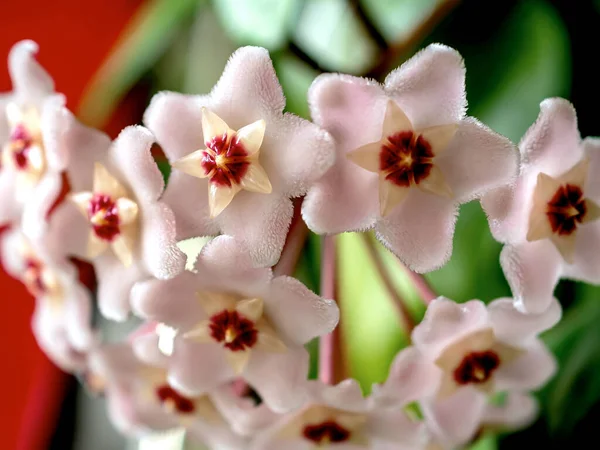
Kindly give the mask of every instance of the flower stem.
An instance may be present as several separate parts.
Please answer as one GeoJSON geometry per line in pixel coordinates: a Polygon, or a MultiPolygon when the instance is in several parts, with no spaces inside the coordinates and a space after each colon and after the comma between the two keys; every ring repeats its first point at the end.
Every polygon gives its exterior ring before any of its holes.
{"type": "Polygon", "coordinates": [[[400,262],[399,263],[400,265],[405,272],[410,278],[412,282],[413,286],[421,298],[425,305],[429,305],[438,296],[423,275],[417,273],[413,271],[400,262]]]}
{"type": "Polygon", "coordinates": [[[409,334],[416,325],[411,313],[407,308],[405,300],[400,296],[384,263],[383,260],[376,247],[372,237],[366,233],[361,234],[369,254],[394,305],[397,311],[400,320],[404,325],[407,334],[409,334]]]}
{"type": "Polygon", "coordinates": [[[290,227],[280,259],[273,268],[273,276],[288,275],[292,276],[294,272],[309,234],[308,228],[302,218],[300,212],[303,198],[298,198],[294,200],[294,213],[290,227]]]}
{"type": "MultiPolygon", "coordinates": [[[[335,330],[328,334],[320,337],[319,344],[319,379],[326,384],[334,384],[341,379],[343,375],[340,342],[340,331],[339,323],[335,330]]],[[[323,236],[322,243],[321,270],[321,281],[320,292],[323,297],[336,300],[336,261],[335,236],[323,236]]]]}

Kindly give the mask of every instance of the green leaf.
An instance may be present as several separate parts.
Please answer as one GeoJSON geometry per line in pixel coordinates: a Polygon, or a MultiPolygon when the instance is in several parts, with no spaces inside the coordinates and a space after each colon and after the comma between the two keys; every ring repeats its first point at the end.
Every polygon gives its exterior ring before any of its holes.
{"type": "Polygon", "coordinates": [[[364,392],[370,392],[372,384],[384,382],[387,377],[391,362],[399,350],[408,344],[408,337],[402,329],[394,306],[371,260],[362,237],[354,233],[344,233],[336,237],[338,269],[338,301],[341,311],[340,324],[346,359],[351,376],[359,381],[364,392]]]}
{"type": "Polygon", "coordinates": [[[300,47],[323,67],[329,70],[357,74],[366,70],[375,60],[377,48],[366,32],[363,25],[358,21],[350,5],[344,0],[307,0],[305,4],[297,25],[294,37],[300,47]]]}
{"type": "Polygon", "coordinates": [[[404,40],[424,19],[430,15],[440,1],[441,0],[422,0],[418,1],[410,0],[362,0],[361,2],[367,13],[377,25],[379,30],[388,42],[395,42],[404,40]]]}
{"type": "Polygon", "coordinates": [[[283,54],[273,62],[286,97],[286,110],[308,119],[310,118],[310,114],[307,99],[307,92],[313,80],[319,73],[300,60],[287,54],[283,54]]]}
{"type": "Polygon", "coordinates": [[[231,37],[241,43],[262,46],[272,50],[278,49],[285,45],[297,15],[300,4],[298,0],[220,0],[212,2],[222,25],[231,37]]]}
{"type": "Polygon", "coordinates": [[[181,26],[195,10],[202,0],[153,0],[144,4],[123,34],[125,36],[94,77],[82,99],[79,110],[79,116],[87,124],[100,127],[107,121],[122,97],[140,78],[147,71],[153,66],[164,52],[171,44],[181,26]]]}
{"type": "Polygon", "coordinates": [[[490,434],[482,437],[475,442],[475,443],[468,447],[468,450],[497,450],[498,446],[496,435],[490,434]]]}
{"type": "Polygon", "coordinates": [[[505,26],[499,30],[493,41],[485,43],[485,48],[476,49],[466,56],[467,78],[472,109],[470,113],[479,118],[495,130],[517,142],[539,114],[539,103],[547,97],[568,95],[569,91],[571,69],[569,35],[559,13],[548,2],[541,0],[526,0],[519,2],[505,26]]]}

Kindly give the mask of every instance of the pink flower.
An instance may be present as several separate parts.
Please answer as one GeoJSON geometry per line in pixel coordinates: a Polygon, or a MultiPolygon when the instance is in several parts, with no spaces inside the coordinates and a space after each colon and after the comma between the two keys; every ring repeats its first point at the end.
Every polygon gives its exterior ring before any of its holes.
{"type": "MultiPolygon", "coordinates": [[[[61,205],[53,215],[51,221],[52,234],[51,243],[67,252],[92,261],[98,277],[98,301],[100,310],[106,317],[116,320],[125,320],[129,311],[129,300],[131,288],[136,282],[152,277],[163,279],[174,277],[184,269],[185,255],[176,247],[175,222],[172,211],[162,202],[158,200],[163,191],[164,181],[150,153],[153,142],[151,134],[144,127],[127,127],[109,148],[109,143],[102,140],[90,146],[90,152],[78,158],[76,171],[70,175],[74,191],[70,196],[70,200],[61,205]]],[[[71,143],[75,144],[89,135],[74,128],[69,138],[71,143]]]]}
{"type": "Polygon", "coordinates": [[[378,238],[408,266],[418,272],[426,272],[441,267],[450,257],[458,205],[479,197],[491,189],[507,184],[515,176],[517,156],[511,143],[473,118],[466,116],[465,70],[462,58],[455,50],[433,43],[389,75],[382,86],[371,80],[336,74],[325,74],[317,77],[309,91],[309,100],[314,121],[331,133],[337,144],[337,159],[335,165],[309,192],[303,204],[303,216],[309,227],[317,233],[335,233],[375,229],[378,238]]]}
{"type": "Polygon", "coordinates": [[[69,151],[60,144],[60,129],[65,100],[63,95],[55,93],[53,80],[37,62],[35,56],[38,50],[37,44],[31,41],[21,41],[12,47],[9,57],[9,70],[13,85],[13,91],[0,97],[0,224],[20,224],[23,212],[28,218],[28,227],[39,228],[44,221],[50,207],[57,197],[61,186],[61,172],[65,170],[69,163],[69,151]]]}
{"type": "Polygon", "coordinates": [[[348,379],[335,386],[328,386],[316,381],[308,381],[309,395],[307,403],[301,408],[284,416],[278,423],[255,438],[250,447],[253,450],[309,450],[330,444],[337,449],[349,449],[367,448],[377,450],[422,449],[425,443],[424,429],[409,418],[402,407],[391,408],[379,406],[374,398],[364,398],[356,381],[348,379]]]}
{"type": "Polygon", "coordinates": [[[535,398],[531,395],[527,393],[517,392],[509,392],[500,404],[488,403],[486,407],[482,421],[482,424],[485,430],[515,431],[515,430],[529,426],[537,417],[539,411],[539,407],[535,398]]]}
{"type": "Polygon", "coordinates": [[[91,324],[92,304],[89,291],[79,282],[77,269],[60,254],[49,252],[42,239],[28,240],[19,230],[10,230],[3,235],[1,245],[3,266],[8,273],[23,282],[37,302],[32,321],[32,328],[39,345],[54,363],[66,371],[82,371],[86,364],[86,354],[97,340],[91,324]]]}
{"type": "Polygon", "coordinates": [[[502,188],[488,194],[482,202],[489,216],[492,230],[497,240],[506,244],[501,255],[501,263],[520,310],[536,313],[544,311],[551,302],[554,289],[560,278],[565,277],[598,284],[600,280],[600,212],[600,184],[594,175],[600,170],[600,140],[592,138],[581,140],[577,127],[576,113],[572,105],[564,99],[555,98],[545,100],[540,104],[541,111],[537,120],[529,129],[520,142],[521,164],[518,178],[514,186],[502,188]]]}
{"type": "Polygon", "coordinates": [[[539,333],[552,327],[560,319],[561,309],[556,299],[547,311],[539,315],[530,315],[521,313],[515,309],[512,299],[497,299],[488,306],[476,299],[461,305],[440,296],[430,304],[422,323],[415,328],[412,334],[413,343],[426,360],[431,362],[438,368],[439,382],[436,396],[441,399],[450,397],[459,390],[474,389],[484,394],[513,390],[530,390],[542,386],[555,372],[556,364],[553,357],[537,337],[539,333]]]}
{"type": "Polygon", "coordinates": [[[315,125],[294,115],[283,112],[285,100],[267,51],[257,47],[243,47],[232,55],[219,81],[208,96],[186,96],[178,93],[164,92],[155,96],[145,115],[144,122],[156,137],[174,167],[163,199],[173,210],[177,219],[177,238],[182,239],[196,236],[225,234],[234,236],[250,249],[255,266],[270,266],[278,261],[292,217],[292,204],[290,198],[304,195],[308,189],[333,164],[334,152],[330,136],[315,125]]]}
{"type": "Polygon", "coordinates": [[[231,237],[221,236],[206,245],[196,263],[196,273],[187,272],[174,279],[166,281],[153,280],[137,284],[134,290],[132,304],[137,314],[148,319],[164,323],[178,330],[169,364],[169,381],[182,392],[196,394],[209,391],[240,376],[255,389],[267,405],[276,412],[283,412],[299,405],[303,398],[303,388],[308,370],[309,356],[303,345],[310,340],[331,331],[337,323],[339,311],[334,301],[321,299],[295,279],[285,276],[273,277],[271,269],[252,268],[252,259],[239,243],[231,237]]]}
{"type": "Polygon", "coordinates": [[[193,397],[185,396],[169,385],[165,368],[166,358],[157,351],[154,356],[153,364],[146,364],[137,359],[131,346],[125,343],[108,345],[98,348],[90,357],[90,376],[97,382],[101,382],[108,400],[109,415],[116,427],[124,433],[141,436],[153,431],[168,430],[182,427],[186,429],[191,437],[198,441],[209,445],[211,449],[234,450],[243,448],[243,439],[231,432],[228,425],[215,407],[210,397],[205,395],[193,397]]]}

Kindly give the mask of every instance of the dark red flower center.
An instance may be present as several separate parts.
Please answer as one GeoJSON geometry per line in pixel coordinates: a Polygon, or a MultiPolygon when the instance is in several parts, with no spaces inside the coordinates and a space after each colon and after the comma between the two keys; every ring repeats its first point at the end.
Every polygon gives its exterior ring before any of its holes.
{"type": "Polygon", "coordinates": [[[225,135],[214,137],[211,141],[207,143],[207,150],[204,151],[201,164],[211,182],[217,185],[230,187],[234,184],[239,184],[241,180],[247,171],[250,163],[247,158],[248,154],[241,142],[234,136],[225,135]]]}
{"type": "Polygon", "coordinates": [[[235,311],[226,310],[214,315],[210,319],[210,329],[212,338],[223,345],[231,351],[242,351],[254,346],[257,341],[258,335],[258,331],[255,327],[254,322],[246,318],[235,311]]]}
{"type": "Polygon", "coordinates": [[[156,396],[162,404],[166,404],[178,414],[193,414],[196,410],[194,401],[180,394],[167,384],[164,384],[156,388],[156,396]]]}
{"type": "Polygon", "coordinates": [[[93,230],[98,238],[111,242],[120,233],[118,209],[115,201],[110,196],[102,194],[94,194],[94,195],[88,206],[88,217],[92,225],[93,230]]]}
{"type": "Polygon", "coordinates": [[[586,201],[584,199],[582,190],[578,186],[568,184],[560,186],[548,204],[546,213],[553,232],[560,235],[569,235],[577,229],[577,224],[582,222],[587,211],[586,201]]]}
{"type": "Polygon", "coordinates": [[[47,292],[47,287],[43,279],[42,273],[43,271],[43,264],[39,261],[31,257],[26,259],[23,281],[29,292],[35,297],[37,297],[47,292]]]}
{"type": "Polygon", "coordinates": [[[303,430],[303,435],[306,439],[319,444],[329,442],[334,443],[345,442],[350,438],[351,432],[343,427],[333,420],[329,420],[318,424],[310,425],[306,425],[303,430]]]}
{"type": "Polygon", "coordinates": [[[33,143],[33,139],[27,129],[23,124],[18,124],[11,133],[9,143],[13,159],[16,167],[21,170],[27,169],[28,165],[28,153],[33,143]]]}
{"type": "Polygon", "coordinates": [[[477,384],[482,384],[489,380],[493,373],[500,366],[500,359],[496,352],[490,350],[479,352],[473,352],[465,356],[460,365],[455,369],[454,374],[455,380],[458,384],[463,385],[472,383],[477,384]]]}
{"type": "Polygon", "coordinates": [[[386,179],[397,185],[405,187],[409,187],[417,184],[429,176],[433,164],[431,161],[434,156],[430,144],[422,136],[417,134],[412,131],[403,131],[387,137],[386,143],[382,145],[380,155],[380,169],[384,174],[386,179]]]}

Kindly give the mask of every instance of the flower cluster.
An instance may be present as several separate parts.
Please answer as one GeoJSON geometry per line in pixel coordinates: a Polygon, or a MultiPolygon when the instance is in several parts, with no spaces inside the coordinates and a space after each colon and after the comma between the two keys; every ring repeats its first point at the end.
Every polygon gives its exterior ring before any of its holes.
{"type": "Polygon", "coordinates": [[[556,370],[554,359],[538,336],[561,320],[561,307],[552,292],[561,276],[600,283],[600,184],[590,172],[600,170],[600,140],[579,138],[574,108],[564,99],[545,99],[538,119],[517,147],[466,113],[465,70],[461,56],[451,48],[433,43],[388,75],[383,83],[336,73],[317,76],[308,93],[312,122],[284,112],[285,99],[266,49],[243,47],[232,55],[220,80],[208,95],[192,96],[169,92],[156,94],[144,116],[144,126],[129,126],[112,142],[105,134],[80,124],[66,108],[64,96],[54,92],[53,82],[36,60],[37,45],[27,40],[15,45],[8,59],[14,91],[0,97],[0,213],[2,261],[6,270],[24,283],[37,301],[32,326],[39,344],[62,369],[81,374],[91,390],[106,395],[109,414],[118,429],[134,435],[182,427],[195,439],[214,449],[308,449],[327,446],[343,449],[454,449],[471,442],[481,430],[523,427],[534,419],[538,408],[530,392],[544,385],[556,370]],[[340,318],[337,303],[313,293],[298,280],[273,268],[288,245],[294,215],[317,234],[375,230],[376,237],[413,272],[430,272],[449,261],[459,204],[480,199],[495,239],[505,244],[500,261],[514,295],[486,304],[476,299],[460,304],[440,296],[430,303],[423,321],[412,330],[411,345],[397,354],[385,383],[373,386],[367,398],[352,378],[335,384],[307,379],[310,365],[306,343],[333,332],[340,318]],[[125,342],[107,344],[91,322],[95,305],[105,318],[123,322],[133,313],[145,324],[125,342]],[[188,271],[178,241],[202,236],[210,238],[188,271]],[[159,144],[173,169],[166,186],[155,160],[154,144],[159,144]],[[77,272],[82,263],[92,264],[98,287],[83,286],[77,272]]]}

